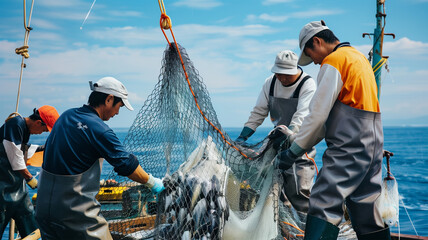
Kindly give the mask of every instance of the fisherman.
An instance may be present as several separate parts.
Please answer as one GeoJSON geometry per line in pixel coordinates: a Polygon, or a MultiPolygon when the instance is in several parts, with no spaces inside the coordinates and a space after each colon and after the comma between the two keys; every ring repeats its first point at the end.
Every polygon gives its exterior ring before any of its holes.
{"type": "MultiPolygon", "coordinates": [[[[255,106],[239,137],[235,141],[241,144],[248,139],[263,122],[270,112],[271,121],[276,128],[270,135],[274,142],[274,146],[278,151],[279,146],[275,146],[284,140],[281,135],[285,136],[281,130],[288,127],[293,133],[298,132],[304,118],[309,112],[309,104],[316,90],[316,85],[314,80],[297,65],[298,57],[295,53],[289,50],[278,52],[275,62],[271,70],[274,74],[267,78],[260,93],[255,106]]],[[[308,156],[304,155],[297,160],[295,170],[291,169],[283,172],[284,183],[282,192],[280,196],[282,201],[287,204],[290,202],[297,211],[307,213],[309,205],[309,197],[315,173],[314,163],[308,157],[314,158],[316,151],[314,147],[308,151],[308,156]]]]}
{"type": "Polygon", "coordinates": [[[375,77],[369,62],[365,56],[354,48],[347,42],[340,42],[334,34],[323,21],[315,21],[306,24],[300,32],[299,39],[301,54],[299,60],[299,65],[307,65],[313,62],[321,65],[317,80],[318,87],[310,105],[310,113],[305,119],[290,148],[285,151],[281,152],[276,164],[279,168],[285,170],[291,167],[292,163],[307,150],[311,148],[324,138],[327,144],[327,148],[323,156],[323,166],[313,187],[310,199],[305,234],[305,240],[320,239],[337,239],[339,230],[338,226],[342,219],[344,212],[343,204],[346,204],[355,231],[359,239],[390,239],[390,231],[385,226],[375,202],[381,191],[381,167],[383,151],[383,133],[375,77]]]}
{"type": "Polygon", "coordinates": [[[105,122],[119,113],[119,109],[123,106],[132,111],[133,109],[128,100],[128,92],[124,85],[114,77],[103,77],[94,84],[90,83],[92,92],[89,97],[88,104],[78,108],[69,109],[61,115],[47,140],[42,172],[39,183],[36,216],[43,240],[56,239],[112,239],[109,230],[107,221],[100,215],[100,204],[96,201],[95,197],[99,190],[102,158],[106,159],[114,168],[118,175],[125,176],[150,188],[155,195],[164,189],[162,180],[146,173],[139,164],[138,160],[135,155],[127,152],[111,128],[105,122]]]}
{"type": "Polygon", "coordinates": [[[14,219],[20,235],[23,239],[38,228],[34,215],[34,208],[28,195],[28,191],[25,183],[33,189],[37,188],[38,182],[36,178],[30,173],[26,166],[26,161],[37,151],[43,151],[43,146],[28,143],[31,134],[40,134],[51,130],[59,115],[55,108],[51,106],[45,105],[38,109],[34,108],[33,113],[28,117],[23,117],[19,114],[13,117],[7,119],[0,129],[0,194],[0,236],[2,236],[7,225],[11,219],[14,219]]]}

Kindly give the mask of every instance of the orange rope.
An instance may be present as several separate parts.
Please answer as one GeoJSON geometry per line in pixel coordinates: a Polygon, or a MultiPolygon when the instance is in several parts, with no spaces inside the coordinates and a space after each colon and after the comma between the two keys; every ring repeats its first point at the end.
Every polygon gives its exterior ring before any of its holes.
{"type": "Polygon", "coordinates": [[[318,169],[314,159],[310,157],[309,156],[307,153],[305,153],[306,157],[312,161],[313,162],[316,169],[317,174],[318,176],[318,169]]]}
{"type": "Polygon", "coordinates": [[[246,158],[250,158],[249,157],[238,149],[238,148],[228,141],[226,139],[223,133],[206,117],[199,105],[195,94],[192,88],[187,72],[185,68],[184,62],[181,55],[177,42],[173,33],[170,17],[166,14],[165,8],[163,2],[163,0],[158,0],[161,12],[160,25],[162,31],[169,45],[171,46],[171,44],[164,30],[165,29],[169,29],[173,38],[177,51],[179,55],[182,67],[190,90],[193,96],[196,105],[199,111],[203,117],[205,121],[209,123],[221,136],[226,143],[236,150],[243,156],[246,158]]]}
{"type": "Polygon", "coordinates": [[[303,233],[305,232],[298,227],[294,225],[287,222],[283,221],[283,223],[292,227],[303,233]]]}

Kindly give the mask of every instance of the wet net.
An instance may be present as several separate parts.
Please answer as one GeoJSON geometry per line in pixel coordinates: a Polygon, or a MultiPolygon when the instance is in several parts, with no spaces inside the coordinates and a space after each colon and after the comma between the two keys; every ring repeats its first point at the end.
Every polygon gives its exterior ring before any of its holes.
{"type": "Polygon", "coordinates": [[[178,45],[188,77],[187,79],[175,44],[170,44],[165,50],[158,82],[141,109],[128,133],[124,143],[128,150],[137,156],[141,165],[146,172],[163,179],[166,190],[155,197],[147,187],[111,172],[109,178],[115,180],[119,184],[103,185],[97,198],[102,204],[102,215],[108,220],[111,233],[114,239],[285,239],[303,239],[305,216],[281,202],[279,196],[282,185],[282,178],[278,170],[273,168],[272,162],[277,153],[272,146],[272,140],[267,137],[259,143],[249,146],[236,145],[224,130],[218,120],[206,87],[184,48],[178,45]]]}

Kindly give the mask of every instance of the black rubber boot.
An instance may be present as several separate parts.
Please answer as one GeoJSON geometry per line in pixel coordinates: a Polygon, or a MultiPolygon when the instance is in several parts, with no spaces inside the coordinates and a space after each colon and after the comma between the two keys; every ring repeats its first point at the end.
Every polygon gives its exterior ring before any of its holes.
{"type": "Polygon", "coordinates": [[[389,227],[377,231],[365,234],[360,234],[362,235],[357,234],[358,240],[391,240],[390,231],[389,227]]]}
{"type": "Polygon", "coordinates": [[[317,217],[311,216],[312,215],[307,215],[306,228],[305,233],[304,240],[336,240],[338,236],[339,231],[338,227],[328,222],[317,217]]]}

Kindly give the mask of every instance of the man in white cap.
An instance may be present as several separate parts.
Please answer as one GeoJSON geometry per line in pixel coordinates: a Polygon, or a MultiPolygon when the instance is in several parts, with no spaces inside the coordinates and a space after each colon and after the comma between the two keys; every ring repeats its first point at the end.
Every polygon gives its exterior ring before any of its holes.
{"type": "MultiPolygon", "coordinates": [[[[276,128],[270,136],[273,140],[275,149],[279,150],[279,145],[285,139],[286,135],[282,134],[282,129],[288,128],[293,132],[298,132],[304,118],[309,112],[308,106],[316,89],[315,81],[297,65],[298,57],[294,52],[287,50],[278,53],[276,57],[274,65],[271,70],[274,74],[267,78],[260,93],[255,106],[252,111],[249,118],[236,142],[241,143],[248,139],[263,122],[269,113],[272,122],[276,128]]],[[[281,200],[287,204],[287,198],[297,211],[306,213],[308,209],[310,192],[312,186],[315,173],[314,163],[309,158],[314,158],[316,152],[314,147],[303,156],[296,161],[296,167],[284,172],[283,176],[284,180],[283,190],[281,194],[281,200]]]]}
{"type": "Polygon", "coordinates": [[[377,87],[371,65],[365,56],[346,42],[341,43],[323,21],[314,21],[304,26],[300,33],[299,39],[301,52],[299,64],[306,65],[312,62],[321,65],[317,80],[318,87],[310,105],[310,113],[305,119],[290,148],[280,153],[276,163],[279,168],[284,170],[290,168],[291,164],[308,149],[310,149],[325,137],[327,148],[323,156],[323,166],[314,185],[310,199],[305,235],[305,240],[320,239],[336,239],[338,235],[338,226],[342,219],[344,212],[344,203],[348,208],[353,227],[357,234],[358,239],[375,239],[379,240],[390,239],[389,228],[386,228],[375,202],[381,191],[381,166],[383,155],[383,135],[379,104],[377,96],[377,87]]]}
{"type": "Polygon", "coordinates": [[[104,77],[94,84],[90,83],[92,91],[89,97],[88,104],[78,108],[70,109],[63,113],[56,123],[45,145],[43,168],[39,181],[36,217],[43,239],[112,239],[106,220],[100,214],[100,204],[96,201],[95,197],[99,190],[102,158],[106,159],[114,168],[118,175],[125,176],[150,188],[155,195],[164,189],[162,181],[145,172],[140,165],[136,156],[126,151],[124,147],[110,127],[103,123],[119,113],[119,109],[124,106],[130,110],[134,110],[128,100],[128,93],[124,85],[113,77],[104,77]]]}

